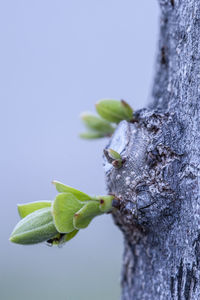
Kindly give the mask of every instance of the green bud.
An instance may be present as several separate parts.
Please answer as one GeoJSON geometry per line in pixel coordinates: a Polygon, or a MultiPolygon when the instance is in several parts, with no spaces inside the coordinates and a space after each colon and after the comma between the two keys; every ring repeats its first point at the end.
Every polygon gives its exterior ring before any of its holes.
{"type": "Polygon", "coordinates": [[[122,162],[122,158],[121,155],[117,152],[110,148],[108,149],[107,149],[109,156],[114,160],[121,160],[122,162]]]}
{"type": "Polygon", "coordinates": [[[85,201],[92,200],[92,198],[88,195],[80,191],[69,186],[63,184],[57,181],[53,181],[52,183],[54,184],[56,188],[59,193],[70,193],[74,195],[79,201],[85,201]]]}
{"type": "Polygon", "coordinates": [[[85,126],[93,133],[98,133],[103,135],[104,136],[111,136],[114,131],[114,129],[110,123],[94,115],[87,113],[83,113],[81,116],[81,118],[85,126]]]}
{"type": "Polygon", "coordinates": [[[120,154],[112,149],[104,149],[104,154],[108,161],[110,163],[116,168],[120,168],[125,160],[123,159],[122,158],[120,154]]]}
{"type": "Polygon", "coordinates": [[[63,233],[69,233],[71,232],[75,229],[73,224],[73,220],[74,214],[78,211],[83,207],[84,203],[78,200],[73,194],[69,193],[60,193],[62,194],[58,194],[52,205],[52,212],[55,226],[56,226],[58,232],[63,233]]]}
{"type": "Polygon", "coordinates": [[[25,245],[26,244],[34,244],[38,243],[43,242],[53,237],[58,233],[55,226],[53,222],[53,218],[51,212],[51,208],[47,207],[49,208],[43,208],[35,211],[24,218],[17,224],[12,233],[10,239],[11,242],[25,245]]]}
{"type": "Polygon", "coordinates": [[[78,211],[75,214],[73,220],[74,227],[77,229],[82,229],[87,227],[94,217],[102,214],[102,213],[99,208],[99,202],[95,201],[89,201],[78,211]]]}
{"type": "Polygon", "coordinates": [[[31,213],[42,208],[49,207],[51,207],[52,202],[50,201],[37,201],[33,202],[24,204],[19,204],[18,207],[18,212],[21,218],[23,218],[30,214],[31,213]]]}
{"type": "Polygon", "coordinates": [[[112,202],[114,198],[114,196],[112,195],[108,195],[104,196],[99,196],[97,197],[100,203],[99,207],[100,211],[104,213],[108,213],[108,212],[112,211],[112,202]]]}
{"type": "Polygon", "coordinates": [[[133,111],[129,104],[127,103],[123,100],[120,101],[116,100],[110,100],[104,99],[106,100],[100,100],[96,105],[96,109],[99,115],[104,119],[110,122],[117,123],[117,125],[120,121],[124,120],[131,121],[133,117],[133,111]]]}

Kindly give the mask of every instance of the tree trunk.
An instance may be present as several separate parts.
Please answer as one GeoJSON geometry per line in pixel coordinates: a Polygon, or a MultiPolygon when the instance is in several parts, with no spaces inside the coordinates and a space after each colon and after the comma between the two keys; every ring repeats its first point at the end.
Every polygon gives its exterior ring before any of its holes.
{"type": "Polygon", "coordinates": [[[115,222],[123,232],[125,247],[123,259],[122,282],[122,300],[162,300],[175,299],[179,300],[200,299],[200,217],[199,174],[200,157],[199,153],[200,137],[200,42],[200,0],[160,0],[161,14],[160,25],[159,52],[156,65],[156,73],[153,94],[154,101],[148,108],[135,112],[135,122],[131,123],[124,121],[119,124],[108,146],[121,154],[126,160],[121,169],[116,169],[104,159],[105,164],[106,180],[109,192],[115,194],[119,199],[113,214],[115,222]]]}

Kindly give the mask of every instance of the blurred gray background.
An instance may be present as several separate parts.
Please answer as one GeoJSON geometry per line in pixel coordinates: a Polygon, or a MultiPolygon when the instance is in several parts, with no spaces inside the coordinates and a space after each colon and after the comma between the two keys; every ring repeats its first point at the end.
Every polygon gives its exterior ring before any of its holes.
{"type": "Polygon", "coordinates": [[[75,239],[60,249],[49,247],[44,244],[36,246],[22,246],[11,244],[8,240],[10,233],[19,219],[17,212],[17,203],[21,203],[44,199],[54,199],[56,192],[50,181],[55,179],[91,194],[105,194],[105,185],[102,164],[102,151],[108,140],[100,140],[95,142],[80,140],[77,136],[83,129],[78,115],[83,111],[95,111],[94,104],[97,100],[107,97],[126,100],[136,109],[142,108],[149,100],[154,71],[154,63],[157,41],[158,9],[157,0],[140,1],[126,0],[77,0],[69,1],[33,0],[0,1],[0,97],[1,105],[0,114],[1,146],[0,165],[1,199],[0,222],[1,233],[0,278],[0,300],[49,300],[53,299],[66,300],[115,300],[120,298],[120,277],[121,259],[123,252],[123,241],[121,232],[114,225],[112,219],[109,215],[98,218],[87,229],[80,232],[75,239]]]}

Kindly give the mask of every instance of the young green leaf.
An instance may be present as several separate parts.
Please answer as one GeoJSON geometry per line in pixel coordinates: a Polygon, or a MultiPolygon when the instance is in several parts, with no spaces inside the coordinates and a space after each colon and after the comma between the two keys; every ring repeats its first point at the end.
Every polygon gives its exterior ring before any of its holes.
{"type": "Polygon", "coordinates": [[[120,121],[125,120],[129,121],[132,120],[133,116],[133,111],[129,104],[127,103],[123,100],[120,100],[122,101],[105,99],[101,100],[96,104],[96,109],[99,115],[104,119],[110,122],[117,123],[117,125],[120,121]]]}
{"type": "Polygon", "coordinates": [[[95,201],[89,201],[78,211],[75,214],[73,220],[74,227],[77,229],[81,229],[86,228],[94,217],[102,214],[102,213],[99,208],[99,202],[95,201]]]}
{"type": "Polygon", "coordinates": [[[92,198],[88,195],[80,191],[69,186],[63,184],[57,181],[53,181],[52,183],[54,184],[58,192],[63,193],[70,193],[74,195],[79,201],[85,201],[92,200],[92,198]]]}
{"type": "Polygon", "coordinates": [[[51,207],[52,202],[50,201],[34,201],[36,202],[32,202],[23,204],[18,204],[18,212],[21,218],[23,218],[27,216],[29,214],[33,212],[42,208],[49,207],[51,207]]]}
{"type": "Polygon", "coordinates": [[[114,196],[112,195],[108,195],[104,196],[99,196],[97,197],[100,203],[99,208],[102,213],[106,213],[112,211],[112,202],[114,198],[114,196]]]}
{"type": "Polygon", "coordinates": [[[97,132],[87,131],[89,132],[82,133],[78,136],[81,136],[79,137],[83,139],[87,139],[91,140],[105,137],[105,135],[101,133],[97,132]]]}
{"type": "Polygon", "coordinates": [[[73,230],[72,232],[65,234],[65,236],[64,236],[62,241],[60,242],[63,244],[69,241],[76,236],[79,231],[80,230],[75,230],[77,229],[73,230]]]}
{"type": "Polygon", "coordinates": [[[51,208],[47,207],[48,208],[43,208],[35,211],[24,218],[17,224],[12,233],[10,239],[11,242],[25,245],[26,244],[34,244],[38,243],[43,242],[53,237],[58,233],[54,224],[53,219],[51,212],[51,208]]]}
{"type": "Polygon", "coordinates": [[[83,113],[81,116],[81,118],[85,126],[91,131],[95,133],[99,133],[103,135],[104,136],[110,136],[114,131],[114,129],[112,125],[108,122],[94,115],[87,113],[83,113]]]}
{"type": "Polygon", "coordinates": [[[60,233],[69,233],[73,231],[75,229],[73,223],[73,215],[83,207],[84,203],[78,200],[73,194],[69,193],[60,193],[62,194],[58,194],[52,205],[52,212],[55,226],[60,233]]]}

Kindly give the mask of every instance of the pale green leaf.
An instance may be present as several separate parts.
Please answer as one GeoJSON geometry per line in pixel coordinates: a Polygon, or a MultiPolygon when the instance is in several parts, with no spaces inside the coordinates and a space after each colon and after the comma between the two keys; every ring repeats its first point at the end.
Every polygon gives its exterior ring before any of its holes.
{"type": "Polygon", "coordinates": [[[86,131],[88,132],[82,133],[78,136],[80,136],[80,138],[85,139],[94,140],[92,139],[104,138],[105,136],[106,135],[98,132],[86,131]]]}
{"type": "Polygon", "coordinates": [[[87,128],[93,132],[99,133],[103,135],[103,136],[107,136],[111,135],[114,131],[114,129],[112,125],[108,122],[102,119],[97,116],[93,115],[89,113],[83,113],[82,115],[81,113],[81,118],[84,124],[87,128]]]}
{"type": "Polygon", "coordinates": [[[57,181],[53,181],[52,183],[54,184],[58,192],[63,193],[70,193],[74,195],[79,201],[87,201],[93,199],[90,196],[80,191],[69,186],[63,184],[57,181]]]}
{"type": "Polygon", "coordinates": [[[74,214],[82,208],[84,204],[76,198],[73,194],[69,193],[60,193],[62,194],[58,194],[52,205],[52,210],[54,221],[54,223],[57,229],[60,233],[67,233],[71,232],[75,229],[73,224],[73,220],[74,214]]]}
{"type": "Polygon", "coordinates": [[[18,204],[18,212],[21,218],[23,218],[27,216],[29,214],[33,212],[42,208],[49,207],[51,207],[52,202],[50,201],[34,201],[36,202],[32,202],[23,204],[18,204]]]}
{"type": "Polygon", "coordinates": [[[69,241],[76,236],[79,231],[80,230],[76,230],[75,228],[75,230],[69,233],[65,234],[65,236],[63,238],[62,243],[65,243],[69,241]]]}
{"type": "Polygon", "coordinates": [[[110,99],[102,99],[104,100],[100,100],[96,105],[96,109],[99,115],[104,119],[110,122],[118,123],[123,120],[125,120],[130,121],[133,117],[133,111],[131,107],[123,100],[121,101],[110,99]]]}

